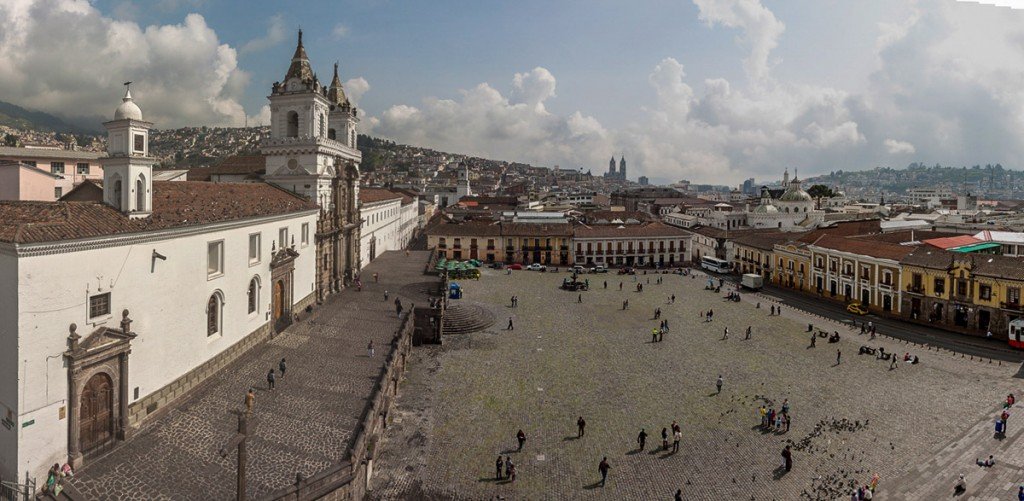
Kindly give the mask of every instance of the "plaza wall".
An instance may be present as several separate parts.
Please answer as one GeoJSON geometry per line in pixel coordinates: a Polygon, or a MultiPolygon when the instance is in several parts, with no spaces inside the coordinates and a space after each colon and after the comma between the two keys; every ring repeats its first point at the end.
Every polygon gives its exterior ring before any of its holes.
{"type": "Polygon", "coordinates": [[[334,501],[363,499],[369,489],[372,476],[374,459],[380,451],[379,444],[387,424],[388,414],[393,404],[412,346],[415,305],[411,305],[394,336],[385,363],[377,377],[373,390],[346,451],[338,451],[343,458],[338,463],[315,475],[308,478],[299,477],[293,485],[269,494],[261,499],[265,501],[288,501],[321,500],[334,501]]]}

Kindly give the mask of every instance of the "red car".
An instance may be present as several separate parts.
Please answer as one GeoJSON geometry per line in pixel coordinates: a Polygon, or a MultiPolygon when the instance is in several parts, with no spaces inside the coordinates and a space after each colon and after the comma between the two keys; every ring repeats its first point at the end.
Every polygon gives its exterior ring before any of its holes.
{"type": "Polygon", "coordinates": [[[522,270],[523,268],[524,267],[520,264],[518,263],[514,263],[507,266],[507,269],[514,270],[522,270]]]}

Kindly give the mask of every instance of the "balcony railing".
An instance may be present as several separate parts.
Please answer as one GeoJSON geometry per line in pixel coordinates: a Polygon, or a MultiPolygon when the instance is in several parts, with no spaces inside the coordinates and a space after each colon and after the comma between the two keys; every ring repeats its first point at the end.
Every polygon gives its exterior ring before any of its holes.
{"type": "Polygon", "coordinates": [[[924,293],[924,287],[921,285],[915,285],[911,284],[907,286],[907,292],[922,294],[924,293]]]}
{"type": "Polygon", "coordinates": [[[1001,302],[999,306],[1003,309],[1019,311],[1022,311],[1022,307],[1021,303],[1017,302],[1001,302]]]}

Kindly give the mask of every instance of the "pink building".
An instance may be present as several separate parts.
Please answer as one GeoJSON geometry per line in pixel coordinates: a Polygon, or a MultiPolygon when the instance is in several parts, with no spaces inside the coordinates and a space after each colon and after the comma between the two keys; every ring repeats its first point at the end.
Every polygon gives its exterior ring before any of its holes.
{"type": "Polygon", "coordinates": [[[102,180],[103,175],[99,159],[103,153],[70,150],[42,147],[0,147],[0,200],[26,200],[53,201],[59,198],[86,179],[102,180]]]}

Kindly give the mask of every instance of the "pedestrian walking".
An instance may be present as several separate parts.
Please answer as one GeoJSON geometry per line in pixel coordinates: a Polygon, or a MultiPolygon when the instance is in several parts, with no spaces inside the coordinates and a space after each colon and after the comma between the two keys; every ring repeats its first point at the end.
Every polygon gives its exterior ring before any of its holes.
{"type": "Polygon", "coordinates": [[[841,350],[838,350],[837,348],[837,352],[836,365],[839,365],[841,362],[841,350]]]}
{"type": "Polygon", "coordinates": [[[375,273],[373,273],[374,282],[377,283],[378,283],[379,275],[376,271],[375,273]]]}
{"type": "Polygon", "coordinates": [[[673,453],[679,452],[681,439],[681,430],[676,429],[673,434],[673,453]]]}
{"type": "Polygon", "coordinates": [[[399,317],[400,316],[403,309],[402,303],[401,303],[400,299],[396,297],[395,301],[396,313],[399,317]]]}
{"type": "Polygon", "coordinates": [[[683,501],[682,493],[682,489],[677,489],[677,490],[674,497],[674,501],[683,501]]]}
{"type": "Polygon", "coordinates": [[[745,338],[746,340],[750,340],[751,338],[752,330],[752,326],[748,326],[746,329],[746,333],[745,338]]]}
{"type": "Polygon", "coordinates": [[[783,461],[783,466],[787,472],[792,470],[792,457],[791,448],[788,444],[783,450],[781,454],[783,461]]]}
{"type": "Polygon", "coordinates": [[[670,301],[673,305],[674,303],[676,298],[674,294],[670,296],[670,301]]]}
{"type": "Polygon", "coordinates": [[[620,281],[619,288],[620,291],[622,291],[623,287],[623,282],[620,281]]]}
{"type": "Polygon", "coordinates": [[[601,480],[601,487],[604,487],[605,485],[609,469],[610,469],[610,465],[607,460],[605,456],[599,464],[599,470],[601,474],[602,479],[601,480]]]}
{"type": "Polygon", "coordinates": [[[891,358],[890,369],[891,370],[893,370],[897,368],[897,358],[898,358],[896,353],[893,353],[891,358]]]}
{"type": "Polygon", "coordinates": [[[516,478],[517,469],[515,465],[516,464],[512,464],[510,468],[509,475],[509,480],[510,482],[514,482],[516,478]]]}
{"type": "Polygon", "coordinates": [[[662,449],[667,451],[668,449],[668,429],[663,427],[661,434],[663,440],[662,445],[662,449]]]}
{"type": "Polygon", "coordinates": [[[792,423],[792,418],[790,413],[784,411],[785,423],[785,431],[787,434],[789,430],[792,423]]]}
{"type": "Polygon", "coordinates": [[[781,306],[778,306],[776,309],[776,311],[777,315],[781,316],[781,306]]]}
{"type": "Polygon", "coordinates": [[[389,297],[389,292],[390,291],[386,290],[384,292],[384,301],[388,301],[389,297]]]}
{"type": "Polygon", "coordinates": [[[644,450],[647,435],[644,429],[641,429],[640,433],[639,433],[637,438],[637,442],[639,445],[639,450],[642,451],[644,450]]]}
{"type": "Polygon", "coordinates": [[[282,358],[280,362],[279,363],[278,367],[281,374],[281,378],[283,379],[285,375],[286,369],[286,363],[285,358],[282,358]]]}
{"type": "Polygon", "coordinates": [[[767,424],[768,418],[767,408],[763,405],[761,405],[758,411],[761,420],[761,424],[762,428],[767,428],[767,424]]]}
{"type": "Polygon", "coordinates": [[[524,432],[520,429],[517,434],[516,436],[518,443],[518,451],[521,451],[526,441],[526,436],[524,432]]]}
{"type": "Polygon", "coordinates": [[[496,480],[501,480],[502,478],[503,464],[503,460],[500,454],[497,458],[495,465],[496,469],[496,480]]]}
{"type": "Polygon", "coordinates": [[[507,330],[514,330],[513,320],[514,319],[510,316],[508,320],[507,330]]]}
{"type": "Polygon", "coordinates": [[[582,416],[579,416],[578,421],[577,419],[578,434],[578,438],[580,438],[585,435],[585,432],[586,422],[582,416]]]}
{"type": "Polygon", "coordinates": [[[662,342],[663,340],[663,335],[666,331],[668,329],[659,329],[658,332],[658,342],[662,342]]]}
{"type": "Polygon", "coordinates": [[[578,303],[582,303],[583,302],[582,299],[582,295],[581,292],[578,296],[578,303]]]}
{"type": "Polygon", "coordinates": [[[770,308],[770,316],[773,316],[775,313],[775,307],[773,304],[770,308]]]}
{"type": "Polygon", "coordinates": [[[505,465],[505,476],[507,477],[511,477],[513,466],[510,456],[506,456],[505,465]]]}
{"type": "Polygon", "coordinates": [[[723,376],[719,375],[716,382],[717,392],[719,395],[721,392],[721,390],[724,383],[723,376]]]}
{"type": "Polygon", "coordinates": [[[811,347],[815,347],[816,345],[816,341],[817,337],[812,331],[811,337],[811,341],[810,345],[811,347]]]}
{"type": "Polygon", "coordinates": [[[245,399],[246,413],[247,415],[251,414],[254,406],[255,400],[255,396],[254,389],[250,388],[247,393],[245,399]]]}
{"type": "Polygon", "coordinates": [[[657,342],[658,333],[658,329],[652,329],[652,341],[650,342],[654,343],[657,342]]]}
{"type": "Polygon", "coordinates": [[[727,340],[729,335],[729,330],[727,326],[724,330],[723,340],[727,340]]]}
{"type": "Polygon", "coordinates": [[[607,281],[604,281],[603,284],[604,289],[607,289],[608,288],[608,284],[607,281]]]}
{"type": "Polygon", "coordinates": [[[368,344],[367,349],[368,357],[373,359],[375,352],[375,350],[372,339],[368,344]]]}
{"type": "Polygon", "coordinates": [[[274,370],[275,369],[271,368],[268,373],[267,376],[268,388],[272,391],[275,387],[275,383],[276,379],[274,370]]]}

